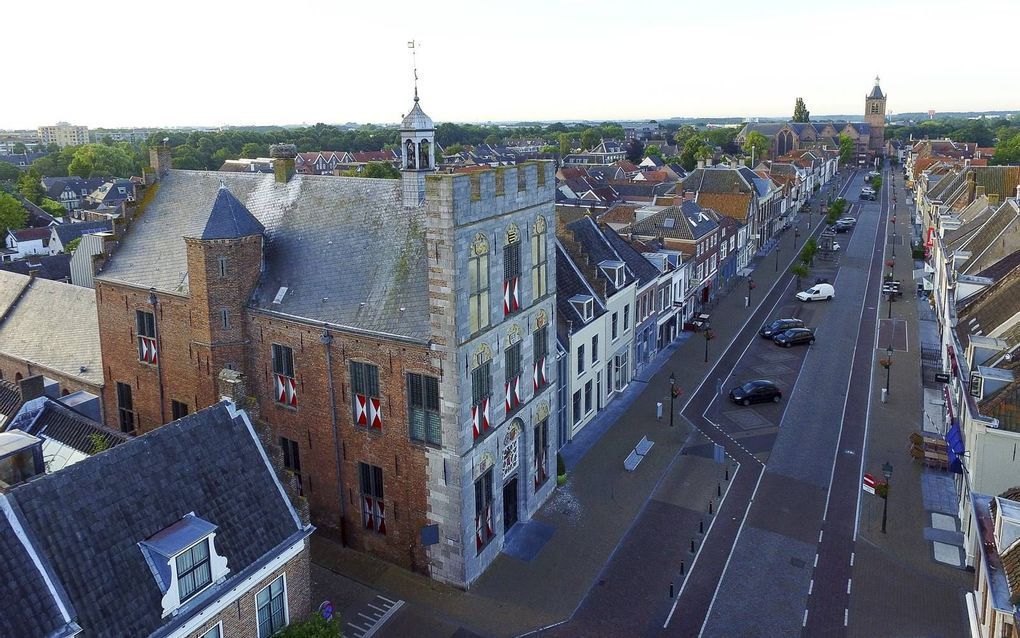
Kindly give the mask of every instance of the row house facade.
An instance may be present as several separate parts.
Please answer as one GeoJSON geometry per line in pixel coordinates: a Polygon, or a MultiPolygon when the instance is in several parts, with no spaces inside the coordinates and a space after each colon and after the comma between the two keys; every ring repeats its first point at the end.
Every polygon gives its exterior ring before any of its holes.
{"type": "Polygon", "coordinates": [[[105,366],[107,425],[138,434],[218,401],[215,379],[223,368],[242,371],[255,397],[259,418],[269,425],[284,451],[284,464],[299,484],[318,530],[352,547],[455,586],[468,587],[495,557],[515,522],[528,519],[552,491],[556,440],[548,434],[548,418],[555,412],[554,307],[553,165],[543,162],[469,175],[435,175],[434,126],[416,101],[401,125],[401,180],[364,180],[297,173],[294,146],[274,146],[274,174],[170,170],[170,149],[154,148],[147,192],[132,209],[125,237],[94,280],[105,366]]]}

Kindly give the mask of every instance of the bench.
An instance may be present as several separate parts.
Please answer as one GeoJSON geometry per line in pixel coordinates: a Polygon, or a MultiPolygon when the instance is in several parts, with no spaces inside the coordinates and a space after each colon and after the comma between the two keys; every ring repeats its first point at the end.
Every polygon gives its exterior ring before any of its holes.
{"type": "Polygon", "coordinates": [[[634,471],[655,443],[643,436],[634,449],[630,453],[624,462],[624,466],[627,471],[634,471]]]}

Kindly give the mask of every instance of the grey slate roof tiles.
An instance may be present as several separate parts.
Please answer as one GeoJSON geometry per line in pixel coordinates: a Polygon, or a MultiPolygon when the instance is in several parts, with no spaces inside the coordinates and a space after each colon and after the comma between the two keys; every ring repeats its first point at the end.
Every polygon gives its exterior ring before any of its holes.
{"type": "Polygon", "coordinates": [[[200,240],[234,239],[247,236],[262,234],[265,230],[263,225],[253,216],[249,210],[232,195],[225,185],[221,185],[214,202],[200,240]]]}
{"type": "MultiPolygon", "coordinates": [[[[6,497],[13,503],[35,549],[64,588],[85,635],[98,638],[161,635],[185,622],[202,603],[225,591],[277,551],[311,533],[299,521],[266,462],[258,445],[241,416],[232,417],[222,402],[52,474],[41,476],[14,488],[6,497]],[[227,559],[230,571],[226,581],[195,597],[173,618],[162,619],[162,593],[138,544],[192,513],[217,526],[216,551],[227,559]]],[[[19,618],[7,636],[37,636],[38,618],[19,618]]],[[[0,618],[8,618],[22,605],[22,595],[11,597],[0,596],[0,618]]]]}
{"type": "Polygon", "coordinates": [[[0,514],[0,574],[4,575],[0,582],[0,635],[7,637],[39,638],[63,634],[60,630],[66,628],[67,624],[59,610],[56,600],[51,593],[42,574],[36,567],[26,548],[18,537],[8,518],[0,514]]]}
{"type": "Polygon", "coordinates": [[[70,262],[72,255],[64,253],[55,255],[32,255],[26,258],[10,262],[0,263],[0,271],[15,273],[28,276],[34,270],[38,278],[66,282],[70,281],[70,262]]]}
{"type": "Polygon", "coordinates": [[[130,227],[122,244],[97,278],[177,294],[188,294],[186,254],[183,236],[200,237],[205,229],[221,182],[266,230],[265,271],[255,293],[255,304],[262,309],[317,322],[398,336],[424,342],[429,334],[423,209],[403,207],[400,180],[296,175],[287,183],[276,182],[274,175],[172,170],[160,181],[157,194],[130,227]],[[279,304],[272,303],[281,287],[289,288],[279,304]]]}
{"type": "Polygon", "coordinates": [[[659,277],[660,272],[653,264],[621,237],[611,228],[607,226],[602,228],[603,233],[610,244],[627,265],[631,272],[635,275],[640,286],[643,286],[659,277]]]}
{"type": "Polygon", "coordinates": [[[112,232],[112,220],[100,220],[72,223],[65,223],[52,227],[60,241],[65,247],[67,243],[86,234],[102,232],[112,232]]]}

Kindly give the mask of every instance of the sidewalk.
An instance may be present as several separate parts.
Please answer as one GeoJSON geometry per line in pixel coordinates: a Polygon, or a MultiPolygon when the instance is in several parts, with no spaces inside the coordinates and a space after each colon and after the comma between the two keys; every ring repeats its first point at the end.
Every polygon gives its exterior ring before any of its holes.
{"type": "MultiPolygon", "coordinates": [[[[904,296],[892,305],[892,322],[903,322],[906,328],[906,351],[895,350],[889,376],[890,397],[885,405],[879,400],[886,383],[886,372],[876,361],[886,357],[886,344],[879,339],[875,356],[871,412],[864,469],[881,482],[884,462],[893,465],[888,504],[887,533],[881,533],[882,498],[862,493],[850,612],[849,636],[962,636],[968,633],[963,595],[973,582],[973,574],[935,561],[932,540],[951,541],[950,532],[935,528],[946,520],[931,516],[943,508],[938,497],[949,474],[924,468],[911,460],[909,434],[922,429],[927,391],[922,387],[918,308],[911,272],[909,215],[901,214],[906,195],[899,175],[895,184],[901,213],[895,222],[897,238],[895,276],[904,280],[904,296]]],[[[888,324],[889,302],[883,298],[879,306],[879,322],[888,324]]],[[[891,254],[891,231],[886,237],[886,260],[891,254]]],[[[893,334],[887,325],[885,335],[893,334]]]]}
{"type": "MultiPolygon", "coordinates": [[[[712,311],[712,329],[718,338],[709,344],[709,363],[704,363],[705,343],[702,333],[683,333],[679,339],[657,355],[625,392],[561,450],[570,472],[567,484],[559,488],[531,520],[553,529],[551,537],[529,562],[501,554],[467,592],[449,587],[316,536],[312,544],[313,562],[362,586],[369,587],[390,598],[404,600],[412,613],[428,613],[442,620],[442,629],[431,632],[423,626],[418,635],[449,635],[451,625],[480,635],[507,636],[520,634],[568,620],[603,573],[605,567],[673,463],[686,448],[704,441],[679,418],[669,427],[669,375],[672,371],[684,394],[674,406],[678,414],[755,309],[744,307],[743,288],[738,283],[731,294],[718,299],[712,311]],[[635,472],[624,471],[623,461],[643,435],[656,443],[635,472]],[[655,404],[661,401],[665,406],[663,420],[656,419],[655,404]]],[[[699,511],[714,493],[720,466],[707,459],[691,455],[680,457],[672,473],[681,475],[683,488],[669,495],[673,504],[699,511]]],[[[756,307],[779,280],[789,281],[789,265],[810,233],[803,233],[794,248],[794,234],[788,231],[780,236],[780,267],[777,273],[773,254],[752,261],[757,289],[752,304],[756,307]]],[[[313,599],[333,599],[342,614],[345,610],[335,579],[320,578],[313,588],[313,599]]],[[[376,636],[397,635],[395,628],[384,626],[376,636]]],[[[822,200],[828,192],[824,187],[811,201],[822,200]]],[[[816,212],[811,219],[817,228],[822,218],[816,212]]],[[[798,214],[795,223],[807,222],[807,214],[798,214]]]]}

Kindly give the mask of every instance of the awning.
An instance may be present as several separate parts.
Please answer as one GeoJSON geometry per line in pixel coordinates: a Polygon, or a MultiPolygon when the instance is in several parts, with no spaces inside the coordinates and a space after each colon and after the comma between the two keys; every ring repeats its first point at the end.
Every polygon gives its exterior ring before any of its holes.
{"type": "Polygon", "coordinates": [[[947,432],[945,437],[948,447],[947,453],[949,462],[949,471],[956,473],[962,473],[963,469],[962,458],[965,452],[963,438],[958,419],[953,419],[952,424],[947,432]]]}
{"type": "Polygon", "coordinates": [[[754,269],[752,268],[744,267],[737,271],[737,276],[744,277],[748,276],[753,273],[754,269]]]}

